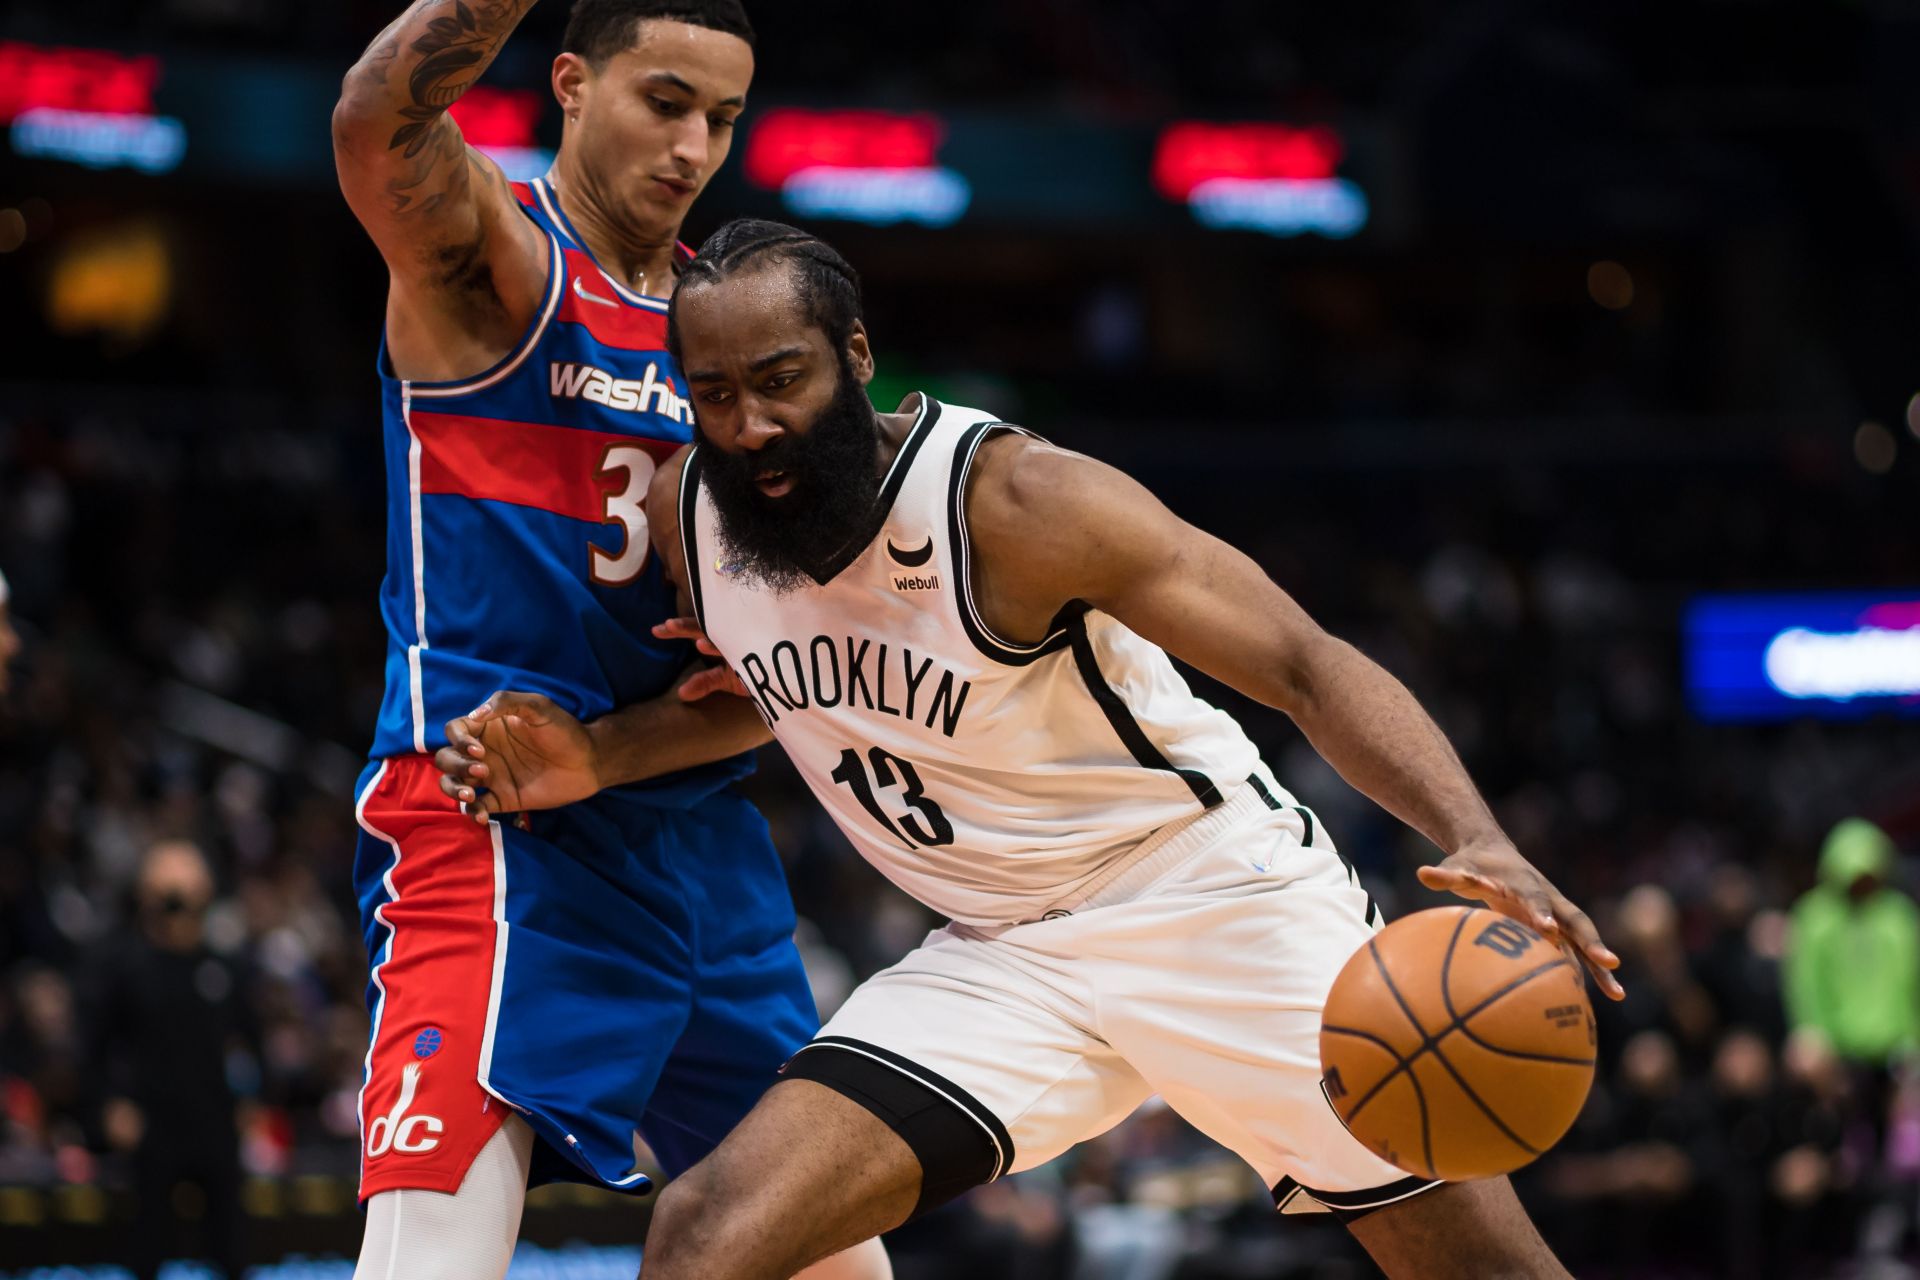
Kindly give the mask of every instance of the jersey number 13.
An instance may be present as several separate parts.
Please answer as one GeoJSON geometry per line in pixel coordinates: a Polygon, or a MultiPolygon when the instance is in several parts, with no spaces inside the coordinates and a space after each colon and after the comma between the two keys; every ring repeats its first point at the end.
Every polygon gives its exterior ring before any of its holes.
{"type": "Polygon", "coordinates": [[[836,782],[847,786],[863,808],[889,833],[910,847],[950,845],[954,839],[953,827],[937,803],[925,794],[922,780],[912,763],[876,746],[868,750],[865,761],[854,747],[843,750],[839,765],[830,776],[836,782]],[[898,787],[902,792],[900,798],[913,811],[890,818],[875,791],[898,787]]]}

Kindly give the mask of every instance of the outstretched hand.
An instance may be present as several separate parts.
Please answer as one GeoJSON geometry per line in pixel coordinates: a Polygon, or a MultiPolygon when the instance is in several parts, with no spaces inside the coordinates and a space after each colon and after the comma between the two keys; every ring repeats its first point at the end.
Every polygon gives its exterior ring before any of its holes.
{"type": "Polygon", "coordinates": [[[443,792],[459,801],[475,823],[484,824],[497,814],[554,808],[590,797],[600,789],[591,739],[581,722],[542,694],[498,691],[469,715],[455,718],[446,725],[448,744],[434,755],[443,792]]]}
{"type": "Polygon", "coordinates": [[[682,701],[693,702],[716,693],[725,693],[743,697],[749,696],[749,691],[706,634],[697,619],[692,617],[677,617],[658,624],[652,629],[655,636],[662,639],[693,641],[697,651],[706,656],[722,660],[717,664],[699,669],[680,683],[676,690],[682,701]]]}
{"type": "Polygon", "coordinates": [[[1590,918],[1557,889],[1510,844],[1503,840],[1466,846],[1436,865],[1419,867],[1417,874],[1424,887],[1475,900],[1514,919],[1563,947],[1583,964],[1601,991],[1616,1002],[1624,998],[1624,990],[1611,972],[1619,966],[1619,957],[1603,944],[1590,918]]]}

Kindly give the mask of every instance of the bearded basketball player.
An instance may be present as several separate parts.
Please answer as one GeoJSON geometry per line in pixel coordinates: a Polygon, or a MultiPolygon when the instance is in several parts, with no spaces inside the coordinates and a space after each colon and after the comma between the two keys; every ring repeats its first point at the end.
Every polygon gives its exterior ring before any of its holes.
{"type": "MultiPolygon", "coordinates": [[[[366,1231],[357,1276],[485,1280],[506,1274],[529,1180],[568,1178],[633,1191],[647,1186],[636,1160],[636,1134],[672,1176],[694,1165],[743,1117],[818,1022],[793,939],[794,913],[765,822],[729,785],[750,770],[751,727],[668,694],[696,658],[690,645],[650,633],[676,611],[675,589],[650,551],[644,500],[655,469],[692,437],[685,381],[664,346],[667,303],[686,255],[676,241],[686,212],[726,157],[754,69],[753,31],[737,0],[577,0],[551,80],[566,121],[552,174],[522,186],[466,145],[448,109],[485,70],[534,0],[417,0],[375,40],[346,78],[332,124],[341,189],[386,262],[389,290],[381,360],[390,529],[382,608],[390,639],[385,698],[356,806],[362,833],[355,871],[370,962],[371,1037],[361,1104],[366,1231]],[[431,757],[445,721],[503,685],[534,688],[583,718],[639,702],[634,741],[648,743],[649,779],[507,827],[476,828],[437,787],[431,757]]],[[[809,1276],[885,1277],[886,1257],[873,1243],[809,1276]]]]}
{"type": "MultiPolygon", "coordinates": [[[[1190,693],[1169,654],[1290,715],[1341,775],[1448,853],[1421,881],[1484,902],[1575,948],[1605,993],[1622,994],[1594,926],[1511,845],[1438,728],[1391,675],[1320,628],[1246,556],[1175,517],[1127,476],[983,413],[912,393],[895,413],[875,414],[863,391],[874,367],[854,270],[826,243],[788,226],[733,222],[707,241],[674,296],[670,339],[691,385],[699,443],[655,477],[654,542],[704,635],[735,677],[739,720],[762,722],[863,857],[952,922],[856,991],[731,1137],[662,1196],[642,1271],[646,1280],[776,1280],[983,1182],[1039,1164],[1110,1127],[1153,1093],[1257,1169],[1283,1211],[1333,1211],[1393,1278],[1565,1277],[1504,1179],[1441,1185],[1396,1170],[1348,1135],[1319,1088],[1319,1013],[1339,967],[1382,923],[1324,828],[1279,784],[1237,722],[1190,693]]],[[[617,712],[589,730],[541,698],[512,693],[450,726],[443,788],[484,810],[513,810],[532,785],[580,795],[645,771],[617,712]],[[482,791],[475,762],[494,762],[482,791]]]]}

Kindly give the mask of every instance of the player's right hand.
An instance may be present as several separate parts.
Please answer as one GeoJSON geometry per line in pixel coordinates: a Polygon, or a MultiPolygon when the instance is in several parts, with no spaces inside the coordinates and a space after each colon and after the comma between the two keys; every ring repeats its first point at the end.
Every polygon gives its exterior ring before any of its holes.
{"type": "Polygon", "coordinates": [[[544,695],[507,691],[493,693],[476,711],[446,723],[447,744],[434,757],[443,792],[461,803],[464,812],[482,826],[497,814],[555,808],[590,797],[600,789],[591,739],[581,722],[544,695]]]}

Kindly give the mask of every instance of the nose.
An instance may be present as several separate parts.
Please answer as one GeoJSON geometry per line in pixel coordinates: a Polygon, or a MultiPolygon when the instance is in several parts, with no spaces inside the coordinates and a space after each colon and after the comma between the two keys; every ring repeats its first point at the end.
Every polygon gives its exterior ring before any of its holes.
{"type": "Polygon", "coordinates": [[[682,120],[681,127],[675,132],[671,155],[678,171],[689,180],[697,181],[708,159],[709,125],[704,115],[692,113],[682,120]]]}
{"type": "Polygon", "coordinates": [[[743,406],[742,423],[737,440],[741,447],[754,451],[764,448],[785,434],[785,428],[772,418],[765,406],[757,403],[751,403],[743,406]]]}

